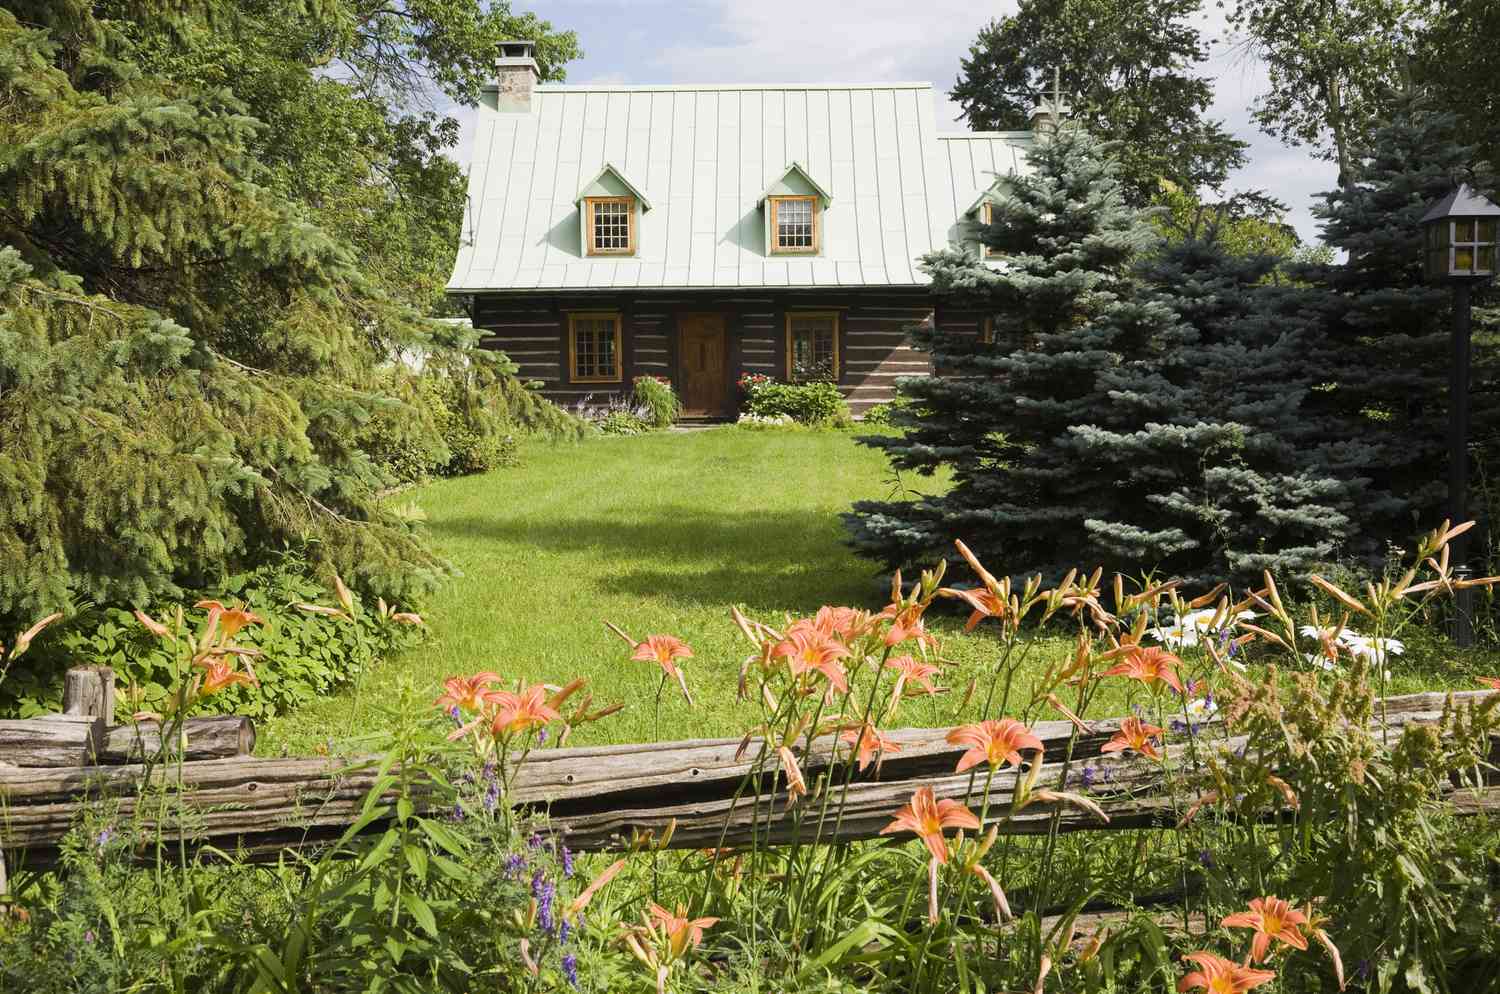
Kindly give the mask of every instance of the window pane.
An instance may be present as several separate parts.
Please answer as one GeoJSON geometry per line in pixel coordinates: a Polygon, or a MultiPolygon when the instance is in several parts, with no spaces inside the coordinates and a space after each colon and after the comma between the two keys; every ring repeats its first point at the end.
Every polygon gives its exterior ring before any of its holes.
{"type": "Polygon", "coordinates": [[[1454,268],[1456,272],[1466,273],[1472,270],[1474,258],[1473,253],[1473,249],[1469,247],[1455,247],[1454,252],[1454,268]]]}
{"type": "Polygon", "coordinates": [[[1477,270],[1482,272],[1491,273],[1495,271],[1496,246],[1492,245],[1486,245],[1479,248],[1477,257],[1478,261],[1477,270]]]}
{"type": "Polygon", "coordinates": [[[813,204],[811,200],[778,200],[776,204],[776,247],[783,249],[810,249],[814,247],[813,232],[813,204]]]}
{"type": "Polygon", "coordinates": [[[792,317],[790,324],[791,348],[791,364],[790,377],[793,381],[802,382],[836,379],[837,375],[834,353],[834,319],[830,317],[792,317]]]}
{"type": "Polygon", "coordinates": [[[1488,219],[1479,221],[1479,231],[1478,240],[1481,242],[1492,242],[1496,241],[1496,222],[1492,219],[1488,219]]]}
{"type": "Polygon", "coordinates": [[[1452,239],[1455,243],[1460,242],[1473,242],[1474,224],[1472,220],[1459,220],[1452,222],[1453,228],[1453,235],[1452,239]]]}
{"type": "Polygon", "coordinates": [[[615,346],[615,321],[611,318],[581,318],[574,318],[574,377],[579,378],[612,378],[616,377],[615,346]]]}
{"type": "Polygon", "coordinates": [[[633,208],[631,203],[618,201],[596,201],[592,203],[593,215],[593,250],[607,252],[628,251],[630,246],[630,225],[632,218],[633,208]]]}

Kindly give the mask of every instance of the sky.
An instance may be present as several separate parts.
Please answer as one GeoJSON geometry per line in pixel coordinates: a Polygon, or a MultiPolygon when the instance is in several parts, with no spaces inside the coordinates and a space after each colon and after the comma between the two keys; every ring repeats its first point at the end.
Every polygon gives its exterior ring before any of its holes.
{"type": "MultiPolygon", "coordinates": [[[[584,56],[566,67],[568,83],[667,84],[934,82],[938,131],[964,131],[957,106],[946,98],[970,45],[986,22],[1014,11],[1015,2],[983,3],[959,0],[643,0],[517,0],[512,9],[532,11],[558,28],[576,30],[584,56]]],[[[1209,115],[1223,121],[1236,136],[1250,143],[1249,165],[1231,178],[1231,189],[1262,189],[1291,206],[1289,218],[1305,242],[1316,240],[1318,230],[1309,210],[1317,194],[1334,186],[1335,168],[1304,149],[1286,147],[1260,132],[1249,116],[1252,102],[1268,86],[1263,69],[1221,40],[1199,72],[1214,81],[1215,99],[1209,115]]],[[[456,156],[465,163],[471,151],[473,111],[461,107],[448,109],[464,125],[456,156]]],[[[1204,38],[1223,39],[1223,14],[1210,2],[1203,16],[1204,38]]]]}

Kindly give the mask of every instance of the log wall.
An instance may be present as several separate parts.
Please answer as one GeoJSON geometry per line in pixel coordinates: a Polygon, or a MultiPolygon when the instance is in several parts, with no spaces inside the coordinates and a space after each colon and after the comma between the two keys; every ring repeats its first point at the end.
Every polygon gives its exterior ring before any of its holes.
{"type": "MultiPolygon", "coordinates": [[[[929,375],[933,368],[927,355],[911,349],[907,329],[933,320],[933,302],[925,291],[839,289],[827,291],[728,291],[645,293],[478,295],[473,302],[471,316],[487,347],[503,351],[519,366],[520,378],[542,382],[541,395],[565,407],[581,403],[604,404],[610,396],[628,392],[634,376],[652,373],[679,382],[677,359],[677,318],[679,314],[713,312],[726,316],[727,412],[737,401],[734,383],[745,372],[786,379],[786,316],[789,310],[828,310],[840,313],[840,387],[857,418],[875,404],[893,400],[896,380],[902,376],[929,375]],[[623,376],[619,383],[573,383],[567,368],[567,316],[570,311],[618,311],[622,317],[623,376]]],[[[969,328],[976,327],[976,316],[963,319],[969,328]]]]}

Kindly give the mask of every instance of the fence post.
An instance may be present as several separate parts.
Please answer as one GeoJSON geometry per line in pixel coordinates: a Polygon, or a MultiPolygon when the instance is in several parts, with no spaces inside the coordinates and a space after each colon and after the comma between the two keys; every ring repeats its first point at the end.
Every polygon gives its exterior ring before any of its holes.
{"type": "Polygon", "coordinates": [[[66,670],[63,700],[63,714],[69,715],[93,716],[103,718],[106,724],[113,720],[115,683],[113,669],[105,666],[81,666],[66,670]]]}

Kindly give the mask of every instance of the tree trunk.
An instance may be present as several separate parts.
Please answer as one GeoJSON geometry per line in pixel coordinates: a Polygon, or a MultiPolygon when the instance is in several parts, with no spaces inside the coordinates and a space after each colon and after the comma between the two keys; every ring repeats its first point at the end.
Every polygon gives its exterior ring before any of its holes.
{"type": "Polygon", "coordinates": [[[66,671],[63,701],[63,714],[68,715],[98,716],[108,722],[113,720],[115,680],[113,669],[103,666],[72,667],[66,671]]]}

